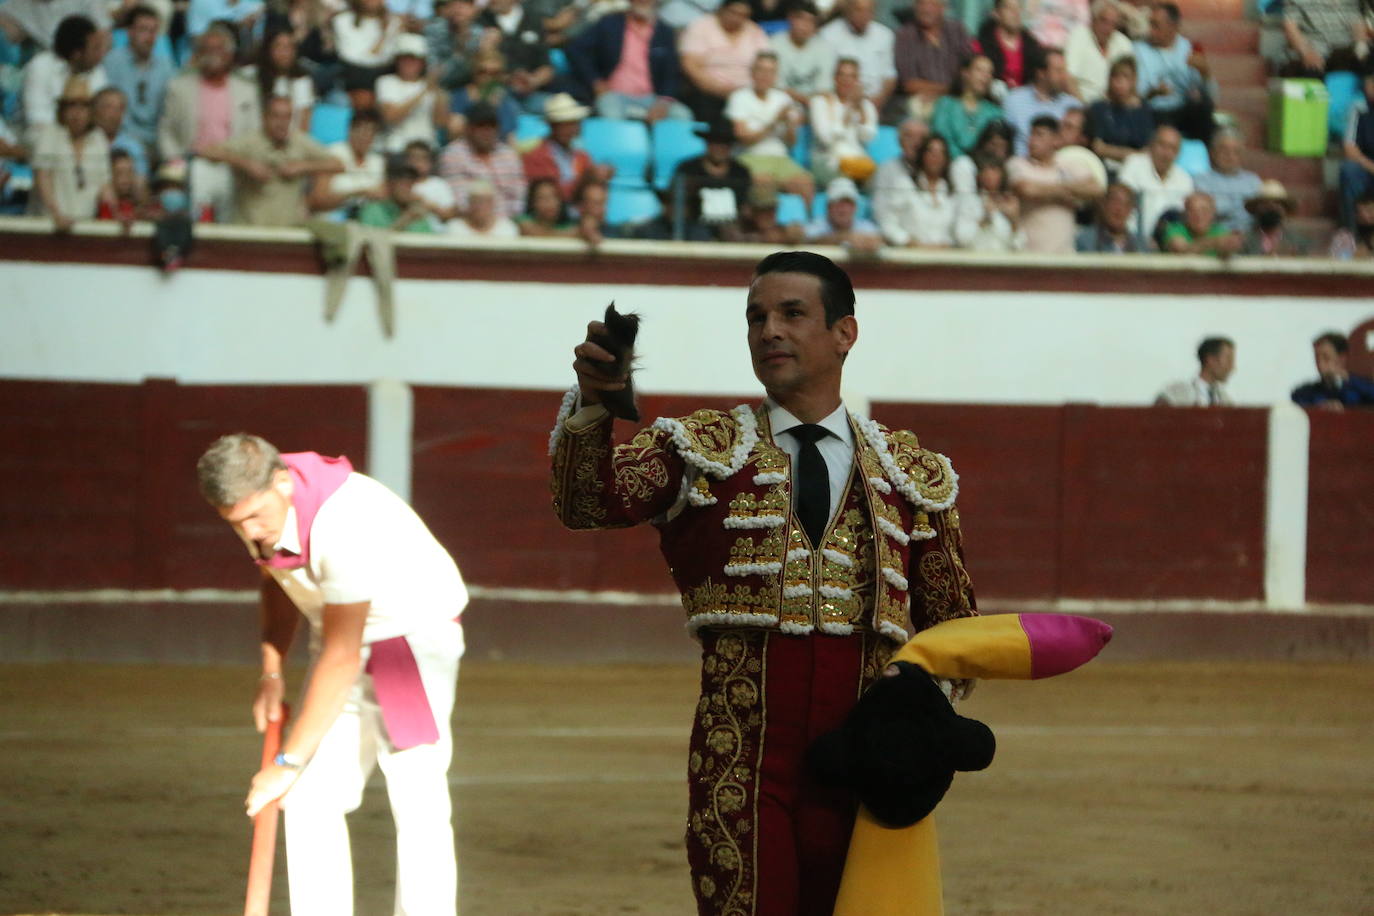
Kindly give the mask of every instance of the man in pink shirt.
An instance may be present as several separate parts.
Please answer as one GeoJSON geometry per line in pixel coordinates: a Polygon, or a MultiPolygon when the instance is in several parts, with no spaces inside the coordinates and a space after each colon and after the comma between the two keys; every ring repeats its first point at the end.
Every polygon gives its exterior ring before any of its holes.
{"type": "Polygon", "coordinates": [[[567,52],[573,73],[595,100],[598,117],[654,121],[664,118],[691,119],[691,111],[679,101],[681,78],[674,30],[657,16],[657,0],[631,0],[628,12],[604,16],[584,32],[567,52]]]}
{"type": "Polygon", "coordinates": [[[758,53],[769,49],[768,37],[759,26],[750,20],[750,5],[744,0],[725,0],[714,14],[701,17],[683,29],[679,44],[681,64],[691,86],[685,100],[698,119],[710,123],[721,118],[727,97],[736,90],[750,85],[750,70],[758,53]]]}

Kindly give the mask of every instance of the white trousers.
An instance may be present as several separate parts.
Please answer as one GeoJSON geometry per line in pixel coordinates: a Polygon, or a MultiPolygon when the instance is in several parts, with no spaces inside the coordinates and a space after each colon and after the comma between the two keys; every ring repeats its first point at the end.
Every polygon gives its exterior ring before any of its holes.
{"type": "Polygon", "coordinates": [[[189,192],[192,208],[191,212],[193,221],[199,220],[205,206],[213,208],[215,222],[232,222],[235,215],[235,178],[232,168],[228,165],[197,157],[191,160],[188,175],[190,184],[189,192]]]}
{"type": "Polygon", "coordinates": [[[350,916],[353,912],[352,860],[345,815],[360,806],[366,782],[377,765],[383,772],[396,829],[397,849],[395,916],[455,916],[457,909],[457,870],[448,779],[452,750],[450,723],[459,664],[464,648],[462,625],[449,621],[408,637],[440,736],[438,743],[398,751],[391,747],[369,675],[361,672],[341,713],[293,787],[282,800],[292,916],[350,916]]]}

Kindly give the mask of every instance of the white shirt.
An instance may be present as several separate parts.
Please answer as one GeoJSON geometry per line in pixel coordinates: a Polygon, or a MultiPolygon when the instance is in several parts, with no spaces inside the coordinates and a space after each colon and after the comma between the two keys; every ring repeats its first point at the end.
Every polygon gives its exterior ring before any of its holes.
{"type": "Polygon", "coordinates": [[[895,34],[890,28],[876,21],[871,23],[862,35],[854,33],[847,21],[838,17],[819,30],[819,35],[833,50],[837,59],[850,58],[860,62],[860,74],[865,96],[877,95],[886,80],[896,78],[894,50],[895,34]]]}
{"type": "Polygon", "coordinates": [[[1147,150],[1130,154],[1126,157],[1118,174],[1118,180],[1139,195],[1139,208],[1142,218],[1142,234],[1149,238],[1153,233],[1159,217],[1168,209],[1182,208],[1184,200],[1194,189],[1193,179],[1175,163],[1163,178],[1158,175],[1147,150]]]}
{"type": "MultiPolygon", "coordinates": [[[[66,61],[49,50],[36,54],[23,69],[23,84],[22,95],[24,123],[27,129],[55,123],[57,103],[69,78],[72,74],[66,61]]],[[[83,75],[88,92],[91,96],[107,86],[109,82],[102,66],[98,65],[83,75]]]]}
{"type": "MultiPolygon", "coordinates": [[[[264,566],[309,621],[315,638],[320,638],[324,605],[371,602],[362,638],[364,645],[417,631],[457,616],[468,603],[468,591],[452,558],[409,505],[375,479],[354,472],[322,504],[311,527],[309,565],[291,571],[264,566]]],[[[288,513],[283,533],[274,550],[300,551],[297,516],[293,507],[288,513]]]]}
{"type": "Polygon", "coordinates": [[[780,113],[794,107],[794,102],[783,90],[772,88],[761,99],[751,86],[732,91],[725,107],[725,116],[732,121],[742,121],[751,133],[768,127],[768,133],[756,142],[740,149],[739,153],[763,156],[789,156],[788,148],[783,136],[787,130],[786,120],[779,120],[780,113]]]}
{"type": "Polygon", "coordinates": [[[835,67],[835,55],[830,46],[816,34],[804,45],[799,48],[785,30],[774,35],[770,38],[770,45],[778,57],[778,87],[811,95],[830,90],[833,86],[833,75],[835,67]]]}
{"type": "Polygon", "coordinates": [[[380,153],[370,152],[365,155],[363,161],[359,163],[347,141],[340,141],[329,146],[326,150],[342,163],[345,170],[331,176],[329,186],[331,191],[337,194],[353,195],[381,186],[385,181],[385,159],[380,153]]]}
{"type": "Polygon", "coordinates": [[[434,206],[446,209],[452,208],[457,204],[450,184],[438,176],[432,175],[415,183],[412,191],[421,199],[434,206]]]}
{"type": "Polygon", "coordinates": [[[1065,53],[1066,68],[1077,82],[1080,98],[1085,106],[1105,96],[1111,65],[1118,59],[1133,55],[1133,45],[1130,39],[1119,31],[1113,31],[1104,56],[1089,25],[1081,25],[1071,31],[1066,42],[1065,53]]]}
{"type": "Polygon", "coordinates": [[[376,68],[390,65],[394,59],[396,41],[401,32],[403,24],[401,17],[394,15],[387,17],[385,29],[380,18],[374,17],[362,17],[360,23],[352,11],[337,14],[332,20],[338,57],[345,63],[360,67],[376,68]]]}
{"type": "Polygon", "coordinates": [[[1223,382],[1208,383],[1198,375],[1190,379],[1177,381],[1166,386],[1158,397],[1170,406],[1186,407],[1233,406],[1233,402],[1223,382]],[[1213,392],[1215,392],[1215,403],[1213,403],[1213,392]]]}
{"type": "Polygon", "coordinates": [[[858,114],[831,92],[812,96],[809,106],[814,145],[813,156],[826,156],[832,167],[837,167],[840,158],[866,155],[866,146],[877,134],[878,114],[872,102],[866,98],[861,101],[858,114]]]}
{"type": "Polygon", "coordinates": [[[433,121],[433,93],[428,82],[424,79],[407,81],[393,74],[380,76],[376,84],[376,96],[378,104],[397,105],[407,104],[418,96],[425,96],[401,121],[386,128],[384,141],[387,152],[402,152],[407,144],[419,139],[434,147],[436,140],[436,131],[433,121]]]}
{"type": "Polygon", "coordinates": [[[447,225],[449,234],[459,237],[478,237],[511,239],[520,237],[518,226],[507,216],[498,216],[494,223],[485,231],[479,231],[464,220],[460,219],[451,220],[447,225]]]}
{"type": "MultiPolygon", "coordinates": [[[[855,441],[847,410],[842,403],[836,410],[816,424],[823,427],[832,434],[817,441],[816,446],[826,464],[828,474],[830,505],[829,518],[833,518],[839,507],[854,464],[855,454],[855,441]]],[[[783,407],[769,399],[765,401],[774,442],[788,455],[791,462],[792,496],[795,503],[801,488],[796,483],[802,444],[790,431],[803,423],[783,407]]]]}
{"type": "Polygon", "coordinates": [[[938,180],[932,188],[922,177],[919,187],[900,160],[892,160],[879,168],[873,196],[874,217],[887,241],[893,245],[903,246],[913,242],[926,246],[951,246],[955,244],[954,231],[958,211],[956,198],[944,180],[938,180]]]}

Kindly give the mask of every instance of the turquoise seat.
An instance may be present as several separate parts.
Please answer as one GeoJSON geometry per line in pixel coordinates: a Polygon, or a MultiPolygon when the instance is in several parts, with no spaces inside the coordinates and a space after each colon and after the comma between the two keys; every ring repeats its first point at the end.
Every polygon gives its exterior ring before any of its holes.
{"type": "Polygon", "coordinates": [[[1357,73],[1346,71],[1335,71],[1326,73],[1324,81],[1329,95],[1328,122],[1330,133],[1338,137],[1343,137],[1350,111],[1362,95],[1361,78],[1357,73]]]}
{"type": "Polygon", "coordinates": [[[621,184],[644,186],[650,160],[650,144],[649,133],[643,122],[601,118],[589,118],[582,123],[581,146],[595,162],[615,166],[615,177],[621,184]]]}
{"type": "Polygon", "coordinates": [[[1191,176],[1195,176],[1210,171],[1211,165],[1207,145],[1202,140],[1185,140],[1182,144],[1176,164],[1191,176]]]}
{"type": "Polygon", "coordinates": [[[809,125],[804,124],[797,128],[794,142],[790,151],[791,158],[797,163],[809,170],[811,163],[811,156],[812,134],[809,125]]]}
{"type": "Polygon", "coordinates": [[[777,214],[777,222],[781,225],[788,225],[798,223],[808,223],[809,219],[804,199],[798,195],[787,193],[780,193],[778,197],[777,214]]]}
{"type": "Polygon", "coordinates": [[[614,181],[611,185],[607,206],[607,223],[612,226],[640,225],[651,221],[662,214],[662,206],[656,193],[651,188],[630,186],[614,181]]]}
{"type": "Polygon", "coordinates": [[[681,120],[665,119],[653,124],[651,130],[653,184],[658,189],[665,190],[669,187],[676,169],[681,162],[704,154],[706,142],[694,132],[704,126],[698,122],[681,120]]]}
{"type": "Polygon", "coordinates": [[[310,125],[310,135],[322,144],[327,145],[345,140],[351,120],[352,112],[348,106],[324,102],[317,102],[313,109],[310,125]]]}
{"type": "Polygon", "coordinates": [[[876,135],[866,148],[870,157],[878,164],[897,158],[901,155],[898,127],[884,125],[879,127],[876,135]]]}
{"type": "Polygon", "coordinates": [[[517,143],[524,143],[529,141],[540,140],[547,136],[550,131],[547,121],[541,116],[529,113],[521,112],[518,117],[515,134],[517,143]]]}

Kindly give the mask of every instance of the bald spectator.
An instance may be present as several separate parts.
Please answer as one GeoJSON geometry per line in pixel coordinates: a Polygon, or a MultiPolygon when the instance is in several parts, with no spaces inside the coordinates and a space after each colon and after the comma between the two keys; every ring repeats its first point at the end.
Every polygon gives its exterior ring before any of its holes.
{"type": "Polygon", "coordinates": [[[1003,101],[1003,108],[1006,119],[1016,131],[1015,154],[1023,157],[1027,154],[1029,134],[1032,122],[1041,117],[1049,117],[1058,123],[1069,109],[1082,107],[1082,102],[1069,92],[1069,76],[1062,52],[1051,48],[1031,64],[1031,82],[1007,93],[1003,101]]]}
{"type": "Polygon", "coordinates": [[[894,58],[895,36],[892,30],[885,25],[874,21],[875,7],[874,0],[844,0],[840,15],[822,28],[819,34],[834,52],[837,59],[850,59],[860,62],[864,93],[879,112],[883,112],[896,87],[897,77],[894,58]]]}
{"type": "Polygon", "coordinates": [[[30,41],[41,50],[53,49],[55,35],[61,22],[69,17],[78,16],[89,20],[100,32],[111,29],[110,4],[101,0],[6,0],[0,7],[0,33],[16,46],[30,41]]]}
{"type": "Polygon", "coordinates": [[[1099,253],[1122,254],[1149,253],[1150,249],[1149,243],[1138,232],[1134,221],[1135,195],[1131,189],[1119,183],[1112,183],[1108,188],[1098,207],[1095,223],[1080,230],[1076,244],[1077,251],[1081,253],[1099,253]]]}
{"type": "Polygon", "coordinates": [[[1118,30],[1122,19],[1117,0],[1095,0],[1092,6],[1092,18],[1088,24],[1076,27],[1069,34],[1065,48],[1066,65],[1070,75],[1070,89],[1086,106],[1105,96],[1111,66],[1118,60],[1133,55],[1132,41],[1118,30]]]}
{"type": "Polygon", "coordinates": [[[1176,163],[1183,138],[1176,128],[1166,126],[1157,128],[1146,151],[1126,156],[1117,178],[1136,193],[1141,217],[1142,233],[1153,238],[1161,216],[1182,207],[1184,200],[1194,189],[1193,179],[1176,163]]]}
{"type": "Polygon", "coordinates": [[[944,0],[913,0],[914,20],[902,26],[896,33],[894,51],[898,83],[906,114],[930,120],[937,99],[946,93],[959,75],[961,66],[974,52],[973,41],[960,21],[945,16],[944,0]]]}
{"type": "Polygon", "coordinates": [[[1052,117],[1040,116],[1031,125],[1027,156],[1011,158],[1007,166],[1009,184],[1020,200],[1023,230],[1026,236],[1026,251],[1050,254],[1072,254],[1075,250],[1075,210],[1101,196],[1102,190],[1093,175],[1056,161],[1055,155],[1060,147],[1058,123],[1052,117]]]}
{"type": "Polygon", "coordinates": [[[1284,37],[1286,41],[1285,56],[1281,68],[1284,75],[1320,78],[1330,70],[1358,71],[1367,60],[1371,31],[1360,0],[1286,0],[1282,5],[1284,37]]]}
{"type": "Polygon", "coordinates": [[[813,96],[829,91],[837,59],[834,51],[818,33],[818,12],[810,0],[794,0],[787,8],[788,29],[772,36],[770,44],[779,61],[779,88],[786,92],[797,102],[805,106],[813,96]]]}
{"type": "Polygon", "coordinates": [[[726,0],[715,13],[697,20],[683,30],[679,42],[680,63],[690,85],[683,98],[698,120],[711,122],[720,118],[730,94],[749,85],[752,65],[759,52],[768,50],[768,38],[761,28],[749,19],[750,7],[746,0],[726,0]]]}
{"type": "Polygon", "coordinates": [[[1232,128],[1217,130],[1209,149],[1211,166],[1210,170],[1193,177],[1195,188],[1212,196],[1216,204],[1218,219],[1225,227],[1246,233],[1250,228],[1252,220],[1246,204],[1260,191],[1261,179],[1257,174],[1242,168],[1241,159],[1243,148],[1239,132],[1232,128]]]}
{"type": "Polygon", "coordinates": [[[485,178],[471,181],[466,190],[466,209],[463,217],[450,223],[448,232],[458,237],[478,237],[500,239],[515,239],[520,237],[519,229],[513,219],[504,212],[503,194],[485,178]]]}
{"type": "Polygon", "coordinates": [[[527,184],[519,154],[500,139],[499,119],[495,109],[484,103],[477,103],[468,112],[466,134],[447,145],[440,156],[439,173],[451,186],[456,204],[460,211],[466,211],[469,188],[474,181],[483,180],[494,190],[498,214],[512,219],[524,210],[527,184]]]}
{"type": "Polygon", "coordinates": [[[306,183],[311,177],[343,171],[343,165],[314,139],[294,127],[292,105],[289,99],[274,96],[266,105],[260,127],[240,133],[226,142],[206,148],[199,153],[203,158],[230,166],[234,175],[234,222],[256,226],[292,226],[303,222],[306,216],[306,183]]]}
{"type": "Polygon", "coordinates": [[[1175,126],[1188,138],[1210,142],[1214,127],[1213,117],[1218,90],[1216,82],[1211,77],[1207,57],[1179,33],[1181,14],[1178,6],[1170,1],[1155,4],[1151,11],[1148,40],[1135,42],[1134,49],[1138,70],[1138,91],[1151,107],[1157,123],[1175,126]]]}
{"type": "Polygon", "coordinates": [[[84,16],[70,16],[59,23],[52,39],[52,50],[39,52],[23,69],[22,103],[24,122],[31,142],[35,142],[37,129],[55,123],[57,103],[70,79],[76,77],[82,79],[85,90],[91,93],[97,92],[108,84],[106,73],[100,64],[107,48],[108,34],[100,31],[92,20],[84,16]]]}
{"type": "Polygon", "coordinates": [[[1224,337],[1208,337],[1199,344],[1196,354],[1201,368],[1194,378],[1172,382],[1166,386],[1156,398],[1155,406],[1194,407],[1228,407],[1234,404],[1224,385],[1235,368],[1235,345],[1231,339],[1224,337]]]}
{"type": "Polygon", "coordinates": [[[1185,198],[1182,219],[1168,224],[1162,234],[1161,249],[1166,252],[1178,254],[1196,254],[1227,258],[1240,252],[1243,242],[1240,233],[1226,228],[1217,221],[1215,204],[1209,194],[1194,191],[1185,198]]]}
{"type": "Polygon", "coordinates": [[[1030,82],[1030,63],[1043,57],[1043,49],[1032,33],[1023,27],[1021,0],[998,0],[987,20],[978,31],[978,40],[983,53],[993,62],[995,79],[1000,81],[1010,90],[1030,82]]]}
{"type": "Polygon", "coordinates": [[[1319,336],[1313,343],[1314,359],[1319,378],[1294,389],[1291,394],[1292,401],[1300,406],[1340,412],[1348,408],[1374,408],[1374,380],[1351,374],[1348,369],[1348,341],[1345,335],[1332,330],[1319,336]]]}
{"type": "Polygon", "coordinates": [[[111,50],[101,62],[110,83],[124,93],[127,109],[124,125],[127,132],[150,150],[155,149],[159,119],[168,85],[176,73],[176,68],[169,56],[154,54],[154,48],[162,26],[159,14],[149,6],[136,6],[129,12],[126,22],[128,41],[125,46],[111,50]]]}

